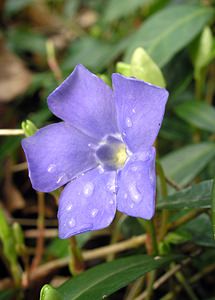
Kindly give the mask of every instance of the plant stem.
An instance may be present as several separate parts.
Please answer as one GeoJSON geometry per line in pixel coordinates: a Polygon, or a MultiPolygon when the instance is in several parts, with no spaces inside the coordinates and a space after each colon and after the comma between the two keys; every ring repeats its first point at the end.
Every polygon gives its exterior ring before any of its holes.
{"type": "MultiPolygon", "coordinates": [[[[158,254],[158,246],[156,237],[156,233],[153,221],[152,220],[148,221],[146,221],[142,219],[138,219],[141,225],[146,229],[147,233],[148,239],[146,243],[147,252],[149,255],[153,254],[151,255],[157,256],[158,254]]],[[[148,273],[147,276],[146,299],[149,300],[151,299],[153,292],[153,286],[156,276],[156,271],[152,271],[148,273]]]]}
{"type": "Polygon", "coordinates": [[[44,193],[39,192],[37,193],[38,197],[38,216],[37,223],[38,233],[36,249],[35,256],[32,262],[31,269],[31,271],[38,267],[42,258],[44,250],[44,233],[45,215],[45,200],[44,193]]]}
{"type": "MultiPolygon", "coordinates": [[[[198,299],[194,293],[188,281],[187,282],[182,272],[180,271],[179,271],[175,273],[175,276],[179,282],[183,287],[187,293],[191,300],[198,300],[198,299]]],[[[173,266],[175,265],[174,263],[173,266]]]]}
{"type": "Polygon", "coordinates": [[[77,241],[75,236],[72,236],[70,239],[70,248],[71,258],[69,263],[69,267],[71,272],[73,276],[80,274],[83,270],[84,272],[84,262],[81,250],[80,249],[77,244],[77,241]]]}
{"type": "Polygon", "coordinates": [[[0,129],[0,136],[11,136],[24,135],[24,131],[21,129],[0,129]]]}
{"type": "MultiPolygon", "coordinates": [[[[157,159],[156,164],[156,168],[157,174],[159,177],[160,178],[161,192],[162,197],[165,198],[167,197],[168,193],[167,185],[165,175],[161,164],[157,159]]],[[[166,209],[164,209],[162,210],[161,223],[159,235],[159,240],[162,240],[164,237],[167,231],[167,227],[168,223],[169,211],[166,209]]]]}
{"type": "Polygon", "coordinates": [[[175,221],[170,224],[168,224],[167,228],[168,230],[172,230],[184,224],[185,223],[186,223],[195,218],[199,215],[203,213],[207,212],[207,209],[198,209],[194,211],[191,211],[184,216],[175,221]]]}

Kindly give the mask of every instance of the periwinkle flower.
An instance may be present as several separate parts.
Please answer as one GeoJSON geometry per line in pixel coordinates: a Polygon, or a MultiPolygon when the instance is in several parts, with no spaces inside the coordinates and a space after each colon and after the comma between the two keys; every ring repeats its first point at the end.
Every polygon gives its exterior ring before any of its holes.
{"type": "Polygon", "coordinates": [[[64,238],[86,231],[104,228],[112,222],[117,209],[127,215],[149,219],[153,217],[155,206],[156,180],[155,167],[155,149],[153,145],[160,128],[164,113],[168,94],[166,90],[134,78],[127,78],[119,74],[112,74],[113,90],[100,79],[81,65],[78,65],[70,76],[56,89],[48,96],[48,105],[50,110],[63,121],[45,127],[37,131],[34,135],[23,140],[22,145],[27,158],[29,169],[29,176],[33,186],[37,191],[50,192],[66,184],[60,196],[58,216],[59,222],[59,237],[64,238]]]}

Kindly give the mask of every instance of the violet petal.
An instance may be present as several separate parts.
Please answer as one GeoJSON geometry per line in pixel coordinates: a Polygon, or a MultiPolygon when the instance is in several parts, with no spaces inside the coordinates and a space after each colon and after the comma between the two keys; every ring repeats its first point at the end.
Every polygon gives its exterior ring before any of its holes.
{"type": "Polygon", "coordinates": [[[30,178],[34,189],[44,192],[49,192],[55,190],[69,181],[80,173],[97,166],[96,163],[93,151],[90,146],[97,141],[81,132],[65,122],[61,122],[50,125],[38,130],[33,136],[26,138],[22,140],[22,146],[26,155],[28,164],[30,178]]]}
{"type": "Polygon", "coordinates": [[[150,219],[153,217],[155,209],[156,178],[155,169],[155,148],[152,147],[150,150],[140,153],[133,155],[123,168],[118,175],[118,183],[119,189],[117,195],[117,209],[122,212],[128,215],[136,217],[140,217],[146,219],[150,219]]]}
{"type": "Polygon", "coordinates": [[[113,74],[112,76],[114,93],[114,98],[116,106],[118,121],[118,125],[123,138],[131,151],[135,152],[153,145],[160,128],[162,121],[168,96],[168,92],[163,88],[158,87],[140,80],[125,77],[119,74],[113,74]]]}
{"type": "Polygon", "coordinates": [[[108,134],[117,132],[116,115],[112,92],[111,88],[107,85],[99,78],[81,65],[77,65],[71,75],[65,79],[63,83],[48,96],[48,104],[50,109],[55,115],[71,124],[86,134],[95,138],[101,138],[108,134]]]}
{"type": "Polygon", "coordinates": [[[60,238],[67,238],[75,234],[91,230],[97,230],[108,226],[112,221],[115,215],[116,209],[115,179],[117,173],[113,172],[105,172],[100,175],[100,169],[94,169],[81,176],[75,180],[67,184],[60,197],[59,202],[58,218],[59,222],[59,234],[60,238]]]}

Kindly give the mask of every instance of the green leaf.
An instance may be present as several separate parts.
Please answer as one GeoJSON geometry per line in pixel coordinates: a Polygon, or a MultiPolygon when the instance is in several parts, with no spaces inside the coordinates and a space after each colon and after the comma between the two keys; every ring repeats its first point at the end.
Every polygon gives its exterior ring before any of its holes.
{"type": "Polygon", "coordinates": [[[172,152],[161,159],[161,162],[164,169],[165,175],[180,184],[186,184],[193,180],[202,170],[209,162],[215,155],[215,143],[205,142],[203,143],[195,144],[186,146],[178,150],[172,152]]]}
{"type": "Polygon", "coordinates": [[[183,225],[182,228],[186,230],[191,234],[191,238],[194,243],[200,246],[209,247],[215,247],[215,242],[213,239],[213,235],[211,223],[209,216],[205,213],[198,216],[198,217],[183,225]]]}
{"type": "Polygon", "coordinates": [[[123,4],[121,1],[112,0],[107,1],[107,5],[104,11],[103,21],[106,22],[111,22],[123,17],[130,15],[136,11],[139,7],[143,6],[143,5],[151,2],[151,0],[123,0],[123,4]]]}
{"type": "Polygon", "coordinates": [[[14,236],[13,231],[7,220],[5,215],[2,209],[0,209],[0,229],[1,227],[0,234],[0,240],[3,246],[3,251],[2,251],[4,256],[7,260],[9,265],[10,271],[14,280],[17,286],[20,282],[21,276],[21,272],[18,260],[16,249],[16,245],[14,236]]]}
{"type": "MultiPolygon", "coordinates": [[[[86,300],[90,299],[97,300],[103,299],[107,296],[113,293],[123,287],[127,285],[139,277],[151,271],[165,266],[171,262],[180,257],[176,256],[170,256],[162,258],[157,259],[146,255],[138,255],[132,256],[126,258],[122,258],[111,262],[105,263],[88,270],[80,275],[73,278],[69,280],[57,289],[63,300],[86,300]]],[[[41,296],[40,300],[47,300],[46,294],[44,292],[42,298],[41,296]]]]}
{"type": "Polygon", "coordinates": [[[76,64],[80,63],[93,70],[99,72],[106,66],[114,59],[115,59],[118,54],[121,53],[126,46],[126,42],[124,40],[116,44],[111,44],[101,40],[87,36],[84,36],[71,44],[68,55],[66,56],[62,64],[62,68],[66,71],[71,72],[71,68],[76,66],[76,64]],[[88,58],[90,54],[90,59],[88,58]]]}
{"type": "Polygon", "coordinates": [[[192,100],[191,101],[187,101],[177,106],[176,106],[175,110],[176,114],[184,120],[193,125],[201,129],[206,130],[210,132],[215,132],[215,109],[211,106],[203,102],[192,100]]]}
{"type": "Polygon", "coordinates": [[[57,289],[56,289],[51,286],[47,284],[45,285],[44,285],[42,289],[41,288],[40,299],[53,300],[61,300],[63,299],[62,296],[58,293],[57,289]]]}
{"type": "Polygon", "coordinates": [[[132,75],[139,79],[141,79],[145,81],[161,87],[165,87],[166,85],[163,75],[161,71],[157,65],[143,48],[139,47],[134,52],[131,59],[131,69],[132,75]]]}
{"type": "Polygon", "coordinates": [[[212,190],[213,180],[208,180],[202,182],[198,184],[192,185],[191,187],[184,189],[169,196],[167,198],[160,201],[157,206],[157,209],[166,209],[177,210],[181,209],[202,208],[209,208],[211,205],[211,196],[212,190]]]}
{"type": "Polygon", "coordinates": [[[16,290],[11,288],[10,290],[6,290],[0,291],[0,300],[8,300],[15,299],[13,298],[16,292],[17,292],[16,290]]]}
{"type": "Polygon", "coordinates": [[[191,46],[191,53],[195,71],[194,73],[196,79],[200,78],[202,69],[207,66],[212,58],[213,44],[213,34],[209,26],[205,27],[198,40],[194,42],[191,46]]]}
{"type": "Polygon", "coordinates": [[[129,77],[133,76],[139,79],[161,87],[165,87],[166,85],[163,75],[161,71],[157,65],[151,58],[143,48],[139,47],[134,52],[131,59],[131,63],[130,65],[125,63],[119,62],[116,67],[117,71],[125,76],[129,76],[129,77]]]}
{"type": "MultiPolygon", "coordinates": [[[[56,238],[52,240],[52,241],[48,247],[46,252],[47,252],[48,255],[51,255],[57,257],[64,257],[68,256],[69,250],[69,240],[67,239],[61,240],[63,239],[56,238]]],[[[86,232],[76,236],[77,242],[79,248],[82,248],[87,241],[88,241],[91,236],[91,232],[86,232]]]]}
{"type": "Polygon", "coordinates": [[[31,4],[34,1],[32,0],[7,0],[5,4],[5,6],[4,10],[6,15],[10,15],[18,12],[23,9],[27,6],[31,4]]]}
{"type": "Polygon", "coordinates": [[[46,40],[44,36],[38,32],[34,31],[30,28],[20,27],[13,27],[8,30],[7,35],[7,41],[10,47],[13,51],[18,53],[29,52],[41,55],[41,56],[46,57],[46,51],[45,44],[46,40]]]}
{"type": "Polygon", "coordinates": [[[213,186],[212,188],[211,199],[212,215],[212,222],[213,234],[214,240],[215,238],[215,177],[214,179],[213,186]]]}
{"type": "Polygon", "coordinates": [[[185,47],[198,34],[213,15],[213,9],[199,6],[187,5],[176,5],[164,9],[146,20],[137,32],[133,34],[128,44],[128,48],[126,54],[126,61],[127,61],[136,47],[143,47],[159,66],[164,66],[177,52],[185,47]]]}

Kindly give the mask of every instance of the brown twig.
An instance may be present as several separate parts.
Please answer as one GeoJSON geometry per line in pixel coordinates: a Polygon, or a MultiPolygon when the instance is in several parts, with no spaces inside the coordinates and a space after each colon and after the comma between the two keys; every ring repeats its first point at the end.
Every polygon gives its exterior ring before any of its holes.
{"type": "MultiPolygon", "coordinates": [[[[132,249],[136,248],[145,243],[146,238],[145,233],[144,235],[140,235],[136,237],[134,237],[128,240],[124,241],[111,245],[106,246],[91,250],[83,251],[83,257],[84,261],[87,261],[100,258],[105,258],[107,255],[115,253],[114,254],[131,249],[132,249]]],[[[56,270],[64,267],[67,266],[71,258],[69,257],[64,257],[66,258],[57,259],[47,263],[40,266],[32,272],[31,277],[31,281],[33,281],[41,278],[46,276],[52,272],[56,271],[56,270]]]]}
{"type": "Polygon", "coordinates": [[[199,210],[195,210],[190,212],[184,216],[174,222],[173,222],[170,224],[168,224],[168,230],[172,230],[188,222],[196,217],[201,214],[207,212],[207,209],[197,209],[199,210]]]}

